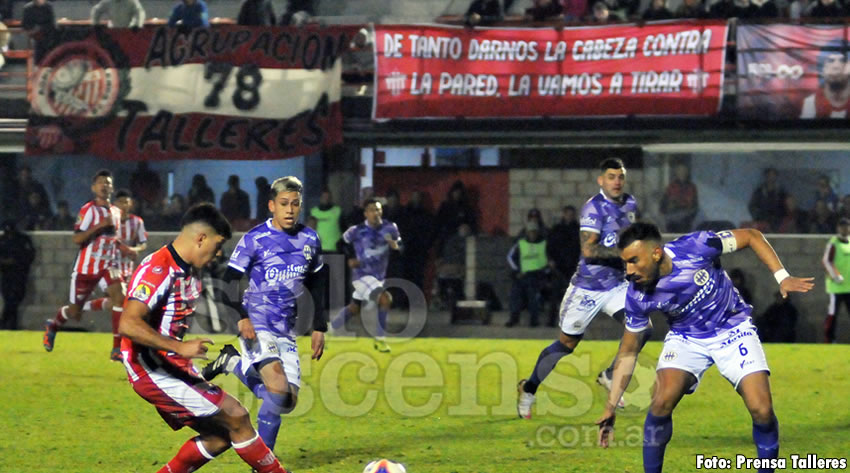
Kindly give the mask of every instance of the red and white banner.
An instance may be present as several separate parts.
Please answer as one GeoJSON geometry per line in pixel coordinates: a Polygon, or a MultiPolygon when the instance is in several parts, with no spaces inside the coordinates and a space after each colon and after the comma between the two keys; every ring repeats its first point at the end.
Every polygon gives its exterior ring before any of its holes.
{"type": "Polygon", "coordinates": [[[49,44],[39,43],[26,146],[27,154],[92,154],[119,160],[194,159],[275,159],[310,154],[342,141],[341,92],[341,56],[351,41],[351,28],[265,28],[228,25],[187,31],[166,26],[135,31],[127,29],[65,29],[49,44]]]}
{"type": "Polygon", "coordinates": [[[375,102],[374,119],[480,117],[558,117],[648,115],[713,115],[719,110],[722,93],[727,22],[689,22],[685,21],[634,25],[553,29],[474,29],[434,26],[376,26],[375,45],[376,65],[375,102]]]}

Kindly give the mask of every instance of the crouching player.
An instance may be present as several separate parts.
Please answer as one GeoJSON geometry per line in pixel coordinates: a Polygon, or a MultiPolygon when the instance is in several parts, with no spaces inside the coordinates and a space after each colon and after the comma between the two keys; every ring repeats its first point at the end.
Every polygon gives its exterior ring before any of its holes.
{"type": "Polygon", "coordinates": [[[222,214],[211,204],[200,204],[188,210],[181,223],[181,231],[174,241],[145,258],[133,275],[121,318],[119,330],[123,337],[121,348],[130,383],[137,394],[153,405],[169,426],[176,430],[188,425],[200,434],[185,443],[174,458],[160,469],[158,473],[188,473],[196,470],[232,446],[238,455],[257,472],[264,473],[287,473],[251,425],[248,411],[234,398],[218,387],[203,380],[191,362],[192,358],[205,358],[210,339],[182,340],[201,290],[201,285],[195,271],[205,266],[219,253],[224,242],[231,237],[231,227],[222,214]]]}
{"type": "MultiPolygon", "coordinates": [[[[644,425],[643,461],[645,473],[661,472],[665,448],[672,435],[672,412],[683,396],[694,392],[706,370],[716,363],[721,374],[734,386],[751,415],[753,424],[753,438],[760,459],[776,459],[779,451],[778,423],[773,409],[766,358],[751,318],[752,307],[744,302],[719,262],[720,255],[749,247],[774,274],[784,298],[790,292],[807,292],[813,287],[812,278],[792,278],[783,267],[774,250],[758,230],[746,229],[718,232],[695,232],[663,245],[659,229],[650,223],[635,223],[621,233],[618,244],[630,283],[626,298],[626,327],[614,369],[613,384],[604,413],[597,423],[600,427],[599,440],[602,446],[608,446],[615,419],[615,406],[626,388],[634,370],[640,347],[639,334],[649,326],[649,314],[657,310],[665,313],[670,327],[657,366],[656,389],[644,425]]],[[[766,473],[774,469],[759,469],[766,473]]]]}

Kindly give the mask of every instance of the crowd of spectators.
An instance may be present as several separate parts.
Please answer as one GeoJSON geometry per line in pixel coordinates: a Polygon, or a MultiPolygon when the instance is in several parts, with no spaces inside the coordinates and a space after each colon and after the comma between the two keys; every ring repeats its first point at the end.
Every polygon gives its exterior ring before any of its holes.
{"type": "MultiPolygon", "coordinates": [[[[533,0],[532,6],[524,10],[523,17],[526,21],[556,21],[592,23],[596,24],[621,21],[652,21],[678,18],[719,19],[805,18],[846,17],[846,11],[839,0],[705,0],[683,0],[673,12],[668,7],[667,0],[651,0],[643,10],[639,0],[533,0]]],[[[464,16],[465,24],[472,26],[487,26],[501,22],[512,15],[513,0],[504,0],[504,5],[497,0],[472,0],[464,16]]]]}

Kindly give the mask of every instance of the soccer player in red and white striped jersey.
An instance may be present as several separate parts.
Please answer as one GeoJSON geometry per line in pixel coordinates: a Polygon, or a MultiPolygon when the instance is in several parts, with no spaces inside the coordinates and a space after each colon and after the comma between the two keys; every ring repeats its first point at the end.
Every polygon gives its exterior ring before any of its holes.
{"type": "Polygon", "coordinates": [[[120,210],[109,202],[113,192],[113,175],[107,170],[99,170],[93,178],[91,188],[94,198],[83,206],[78,215],[72,238],[75,244],[81,247],[75,262],[71,278],[69,305],[61,307],[54,319],[48,320],[43,339],[43,346],[49,352],[53,350],[57,330],[69,319],[80,320],[84,303],[102,278],[106,284],[106,291],[112,303],[113,339],[112,359],[120,362],[120,339],[117,335],[118,323],[121,315],[124,292],[123,282],[117,260],[117,234],[120,230],[121,222],[120,210]]]}
{"type": "Polygon", "coordinates": [[[232,446],[238,455],[257,472],[264,473],[287,473],[251,425],[248,411],[234,398],[217,386],[206,382],[192,364],[193,357],[205,359],[210,339],[202,338],[184,341],[183,336],[202,288],[197,272],[212,261],[231,234],[231,227],[223,215],[211,204],[199,204],[188,210],[182,220],[180,233],[174,241],[145,258],[132,276],[120,326],[124,364],[134,391],[154,406],[165,421],[175,431],[187,425],[201,434],[186,442],[171,461],[160,469],[159,473],[191,473],[232,446]]]}
{"type": "Polygon", "coordinates": [[[119,266],[121,274],[125,281],[129,281],[135,269],[135,264],[139,254],[147,248],[147,232],[145,228],[143,218],[131,213],[135,202],[128,190],[124,189],[119,189],[115,195],[115,205],[121,210],[121,225],[118,233],[119,247],[119,266]]]}

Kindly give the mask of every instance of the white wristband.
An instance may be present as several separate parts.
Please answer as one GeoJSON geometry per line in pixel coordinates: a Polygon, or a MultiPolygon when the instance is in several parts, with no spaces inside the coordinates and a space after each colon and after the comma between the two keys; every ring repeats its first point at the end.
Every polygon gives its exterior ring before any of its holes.
{"type": "Polygon", "coordinates": [[[774,272],[774,276],[777,282],[777,283],[781,284],[782,281],[787,278],[791,276],[790,275],[784,268],[781,269],[774,272]]]}

